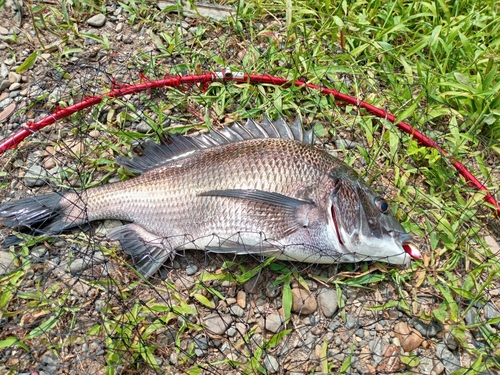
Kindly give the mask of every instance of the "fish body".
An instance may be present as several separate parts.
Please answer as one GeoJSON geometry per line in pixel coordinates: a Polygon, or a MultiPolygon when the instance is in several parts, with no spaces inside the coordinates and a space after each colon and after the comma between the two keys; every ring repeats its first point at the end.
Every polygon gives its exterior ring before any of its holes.
{"type": "Polygon", "coordinates": [[[409,236],[390,212],[387,204],[346,164],[314,146],[311,132],[304,133],[299,120],[289,127],[281,117],[274,123],[265,118],[261,125],[250,120],[243,126],[237,125],[196,137],[174,136],[162,146],[148,140],[143,146],[142,155],[129,159],[119,158],[118,162],[140,175],[132,179],[88,189],[81,192],[66,192],[5,203],[0,206],[0,218],[6,226],[31,229],[45,233],[57,233],[90,221],[116,218],[130,223],[112,230],[108,238],[119,241],[124,251],[131,256],[137,269],[146,277],[151,275],[179,249],[201,249],[215,252],[241,254],[259,254],[309,263],[330,263],[378,260],[401,265],[421,256],[409,236]]]}

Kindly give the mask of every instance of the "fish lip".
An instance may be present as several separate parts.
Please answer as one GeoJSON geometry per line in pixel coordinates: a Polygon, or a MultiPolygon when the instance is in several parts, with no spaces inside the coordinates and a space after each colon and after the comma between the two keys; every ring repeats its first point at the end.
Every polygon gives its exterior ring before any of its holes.
{"type": "Polygon", "coordinates": [[[422,259],[422,256],[417,246],[411,241],[404,241],[402,245],[404,251],[411,257],[415,259],[422,259]]]}

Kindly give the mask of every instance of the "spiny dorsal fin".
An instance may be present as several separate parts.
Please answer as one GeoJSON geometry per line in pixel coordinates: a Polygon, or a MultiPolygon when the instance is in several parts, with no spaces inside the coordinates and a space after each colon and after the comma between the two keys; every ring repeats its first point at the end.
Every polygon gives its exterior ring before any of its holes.
{"type": "Polygon", "coordinates": [[[236,123],[229,127],[225,127],[220,130],[216,130],[193,137],[179,135],[179,134],[170,135],[167,139],[160,144],[147,140],[141,143],[139,147],[142,154],[141,156],[136,156],[131,159],[120,157],[116,159],[118,163],[135,173],[141,174],[148,171],[171,162],[186,158],[206,149],[223,145],[253,139],[274,138],[288,139],[313,144],[314,140],[312,129],[303,133],[302,124],[298,116],[290,127],[280,115],[274,123],[265,115],[262,123],[258,124],[252,119],[248,119],[244,126],[236,123]]]}

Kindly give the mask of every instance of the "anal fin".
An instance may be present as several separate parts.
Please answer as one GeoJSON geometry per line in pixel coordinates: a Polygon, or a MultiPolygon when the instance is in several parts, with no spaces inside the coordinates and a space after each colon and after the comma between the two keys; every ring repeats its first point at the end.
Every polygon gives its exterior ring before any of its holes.
{"type": "Polygon", "coordinates": [[[123,251],[132,258],[133,264],[137,271],[147,278],[154,274],[169,258],[173,257],[174,253],[173,248],[166,238],[158,236],[148,231],[139,225],[132,223],[113,229],[108,235],[109,240],[119,241],[123,251]]]}

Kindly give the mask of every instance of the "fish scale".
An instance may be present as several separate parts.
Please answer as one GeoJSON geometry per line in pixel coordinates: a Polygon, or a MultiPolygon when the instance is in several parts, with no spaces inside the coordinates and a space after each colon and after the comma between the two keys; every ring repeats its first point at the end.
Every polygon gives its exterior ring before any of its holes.
{"type": "Polygon", "coordinates": [[[90,221],[106,219],[119,219],[130,223],[117,228],[109,234],[109,239],[119,241],[123,249],[132,259],[138,270],[146,277],[151,275],[178,250],[191,248],[223,253],[244,254],[257,254],[313,263],[327,263],[378,260],[402,265],[420,256],[410,237],[389,211],[383,210],[387,204],[346,164],[313,145],[312,132],[303,132],[298,119],[289,127],[281,117],[272,124],[266,117],[260,125],[253,121],[194,137],[173,136],[160,145],[148,140],[140,146],[143,155],[131,159],[117,158],[118,163],[141,175],[131,179],[88,189],[82,192],[68,192],[39,197],[31,197],[0,205],[0,218],[6,226],[28,229],[34,234],[54,234],[90,221]]]}

